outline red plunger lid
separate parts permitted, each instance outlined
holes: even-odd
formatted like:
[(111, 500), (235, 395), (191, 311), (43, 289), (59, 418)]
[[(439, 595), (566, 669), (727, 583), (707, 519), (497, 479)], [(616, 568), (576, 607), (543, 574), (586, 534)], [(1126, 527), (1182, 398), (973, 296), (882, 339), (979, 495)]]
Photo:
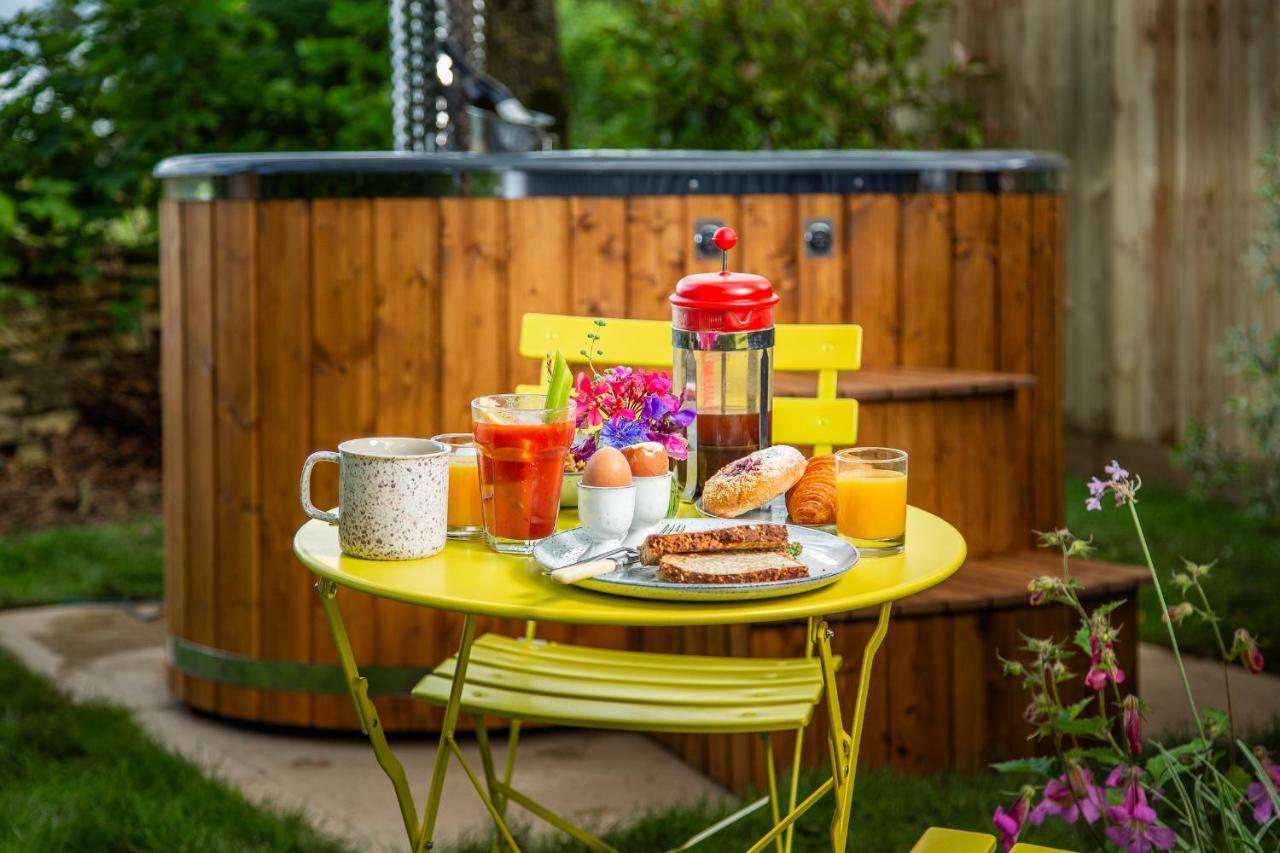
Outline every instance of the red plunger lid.
[(730, 332), (762, 330), (772, 328), (772, 310), (780, 298), (766, 278), (753, 274), (727, 270), (727, 252), (736, 245), (737, 235), (731, 227), (721, 227), (713, 234), (713, 242), (723, 253), (723, 266), (720, 272), (695, 273), (680, 279), (670, 300), (673, 306), (673, 320), (675, 327), (695, 331), (723, 331)]

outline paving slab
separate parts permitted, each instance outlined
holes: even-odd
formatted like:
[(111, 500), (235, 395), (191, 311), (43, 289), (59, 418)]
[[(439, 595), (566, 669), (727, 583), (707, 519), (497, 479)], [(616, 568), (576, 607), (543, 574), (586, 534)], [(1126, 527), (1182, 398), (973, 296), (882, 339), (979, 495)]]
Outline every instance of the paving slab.
[[(0, 645), (31, 669), (53, 679), (73, 701), (106, 701), (127, 707), (141, 727), (159, 743), (243, 791), (249, 799), (272, 808), (301, 811), (315, 826), (361, 850), (403, 850), (406, 842), (390, 784), (362, 736), (300, 733), (233, 723), (186, 709), (169, 695), (164, 681), (163, 630), (158, 608), (115, 605), (68, 605), (0, 611)], [(722, 802), (730, 797), (725, 790), (641, 734), (559, 729), (522, 734), (514, 783), (528, 795), (589, 828), (598, 829), (636, 818), (642, 812), (705, 801)], [(456, 763), (446, 779), (437, 840), (447, 843), (482, 834), (488, 825), (486, 812)], [(419, 803), (423, 802), (436, 743), (432, 736), (392, 736), (392, 745), (407, 771)], [(469, 737), (462, 743), (468, 762), (480, 767), (479, 753)], [(494, 736), (492, 746), (501, 756), (506, 739)], [(540, 823), (528, 822), (531, 830), (553, 832)]]

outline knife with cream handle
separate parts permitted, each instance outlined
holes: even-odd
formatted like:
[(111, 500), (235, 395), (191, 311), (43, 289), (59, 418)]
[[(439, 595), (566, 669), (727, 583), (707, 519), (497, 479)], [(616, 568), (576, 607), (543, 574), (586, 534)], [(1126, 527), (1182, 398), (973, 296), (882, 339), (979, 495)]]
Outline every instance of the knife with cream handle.
[(591, 561), (575, 564), (552, 571), (548, 574), (554, 581), (564, 584), (569, 584), (601, 575), (615, 570), (619, 563), (612, 559), (597, 559)]

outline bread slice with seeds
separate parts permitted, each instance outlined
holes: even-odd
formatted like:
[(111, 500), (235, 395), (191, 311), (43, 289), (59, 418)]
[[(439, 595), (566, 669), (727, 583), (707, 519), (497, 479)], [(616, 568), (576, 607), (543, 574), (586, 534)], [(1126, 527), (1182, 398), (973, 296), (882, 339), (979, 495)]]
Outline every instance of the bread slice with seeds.
[(731, 584), (760, 583), (809, 577), (808, 567), (783, 553), (760, 551), (725, 553), (674, 554), (661, 557), (658, 564), (658, 576), (668, 582), (688, 584)]
[(640, 562), (647, 565), (655, 565), (663, 555), (703, 552), (718, 552), (764, 550), (781, 550), (788, 545), (788, 533), (785, 525), (780, 524), (760, 523), (667, 534), (650, 534), (639, 548)]

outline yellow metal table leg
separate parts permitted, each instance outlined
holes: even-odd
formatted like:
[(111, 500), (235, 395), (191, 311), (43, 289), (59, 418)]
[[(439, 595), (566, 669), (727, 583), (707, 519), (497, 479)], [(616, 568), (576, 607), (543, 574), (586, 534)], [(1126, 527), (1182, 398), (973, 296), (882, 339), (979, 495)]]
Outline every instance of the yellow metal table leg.
[(368, 695), (367, 680), (360, 675), (336, 599), (336, 585), (332, 581), (318, 580), (315, 586), (337, 648), (345, 681), (352, 699), (362, 730), (369, 738), (377, 761), (392, 783), (410, 844), (414, 845), (418, 832), (416, 811), (408, 779), (402, 766), (389, 747), (375, 707)]
[(442, 793), (445, 775), (450, 756), (450, 743), (453, 738), (459, 713), (464, 682), (475, 634), (475, 617), (469, 614), (464, 617), (463, 626), (454, 674), (434, 762), (431, 783), (420, 829), (414, 845), (415, 853), (430, 849)]
[(864, 650), (859, 677), (859, 683), (850, 731), (844, 731), (836, 681), (836, 675), (830, 641), (834, 634), (825, 622), (818, 625), (813, 637), (818, 646), (828, 707), (833, 779), (835, 787), (835, 810), (830, 832), (832, 849), (838, 853), (846, 849), (852, 796), (857, 762), (869, 691), (874, 658), (888, 630), (892, 604), (887, 602), (881, 608), (877, 625)]

